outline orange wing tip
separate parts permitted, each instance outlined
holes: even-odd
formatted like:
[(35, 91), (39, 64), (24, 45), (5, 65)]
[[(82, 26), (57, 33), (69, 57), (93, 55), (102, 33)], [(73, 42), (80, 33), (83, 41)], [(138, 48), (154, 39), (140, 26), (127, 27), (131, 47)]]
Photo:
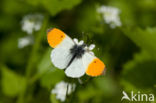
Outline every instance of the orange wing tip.
[(89, 65), (86, 71), (86, 74), (90, 76), (97, 76), (102, 75), (105, 71), (105, 65), (104, 64), (100, 59), (97, 58), (93, 59), (93, 60)]
[(53, 29), (49, 29), (47, 33), (47, 39), (50, 46), (54, 48), (62, 42), (66, 36), (66, 34), (62, 31), (56, 28), (51, 28)]

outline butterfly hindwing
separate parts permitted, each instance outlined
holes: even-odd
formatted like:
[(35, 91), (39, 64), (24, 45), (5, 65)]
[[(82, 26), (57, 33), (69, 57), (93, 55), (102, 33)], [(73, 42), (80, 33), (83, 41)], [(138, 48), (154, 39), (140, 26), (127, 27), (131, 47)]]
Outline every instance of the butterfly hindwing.
[(65, 72), (68, 77), (77, 78), (78, 78), (84, 75), (85, 73), (85, 68), (83, 63), (82, 58), (75, 58), (73, 61), (65, 71)]

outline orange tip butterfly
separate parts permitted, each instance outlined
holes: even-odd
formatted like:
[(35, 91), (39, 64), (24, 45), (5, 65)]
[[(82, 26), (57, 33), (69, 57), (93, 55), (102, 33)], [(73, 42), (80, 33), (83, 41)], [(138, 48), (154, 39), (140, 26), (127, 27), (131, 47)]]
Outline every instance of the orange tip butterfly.
[(49, 45), (53, 48), (54, 48), (51, 53), (51, 59), (54, 66), (60, 69), (65, 69), (65, 73), (68, 77), (77, 78), (78, 78), (84, 75), (85, 73), (90, 76), (95, 77), (93, 76), (98, 76), (103, 74), (105, 70), (105, 65), (101, 60), (97, 58), (91, 50), (96, 46), (93, 44), (88, 47), (87, 46), (83, 41), (78, 42), (78, 40), (77, 39), (73, 39), (73, 40), (66, 34), (62, 31), (56, 28), (52, 28), (54, 29), (49, 30), (47, 34), (47, 38)]

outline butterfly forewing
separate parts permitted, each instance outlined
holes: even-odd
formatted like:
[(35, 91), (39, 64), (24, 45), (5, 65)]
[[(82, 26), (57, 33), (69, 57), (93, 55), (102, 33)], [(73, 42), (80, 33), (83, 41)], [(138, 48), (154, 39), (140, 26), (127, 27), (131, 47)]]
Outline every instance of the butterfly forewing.
[(59, 68), (60, 69), (65, 69), (70, 61), (72, 57), (71, 53), (70, 52), (70, 48), (72, 48), (74, 44), (73, 40), (69, 37), (63, 32), (58, 29), (54, 29), (56, 28), (52, 29), (48, 34), (48, 37), (47, 35), (49, 45), (53, 47), (54, 48), (51, 53), (51, 59), (54, 65), (55, 66)]
[(72, 55), (70, 53), (69, 49), (67, 49), (62, 47), (58, 47), (54, 49), (53, 49), (51, 53), (51, 58), (52, 62), (54, 65), (56, 67), (60, 69), (65, 69), (70, 61), (72, 57)]

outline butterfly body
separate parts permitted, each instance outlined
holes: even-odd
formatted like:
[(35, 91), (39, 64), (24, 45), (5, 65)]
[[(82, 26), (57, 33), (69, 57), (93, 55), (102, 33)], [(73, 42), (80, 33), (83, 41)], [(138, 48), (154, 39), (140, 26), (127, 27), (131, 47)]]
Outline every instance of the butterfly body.
[(84, 45), (79, 45), (75, 44), (70, 50), (70, 51), (73, 56), (74, 54), (76, 58), (81, 58), (82, 56), (85, 52), (85, 45), (83, 44)]

